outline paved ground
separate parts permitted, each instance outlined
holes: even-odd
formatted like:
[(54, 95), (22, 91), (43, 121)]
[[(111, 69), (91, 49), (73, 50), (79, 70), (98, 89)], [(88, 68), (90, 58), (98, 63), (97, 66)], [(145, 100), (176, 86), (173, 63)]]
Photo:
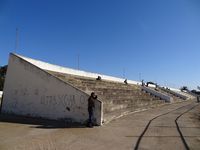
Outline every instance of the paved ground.
[[(12, 118), (5, 120), (5, 116), (0, 116), (0, 150), (95, 150), (103, 150), (107, 149), (112, 150), (133, 150), (139, 137), (150, 120), (159, 114), (171, 112), (152, 121), (140, 142), (138, 149), (167, 150), (181, 150), (185, 148), (176, 127), (174, 120), (181, 114), (198, 104), (193, 101), (189, 101), (185, 102), (168, 105), (142, 112), (129, 115), (113, 121), (101, 127), (89, 128), (78, 126), (68, 127), (50, 122), (27, 121), (22, 119), (17, 120)], [(190, 149), (200, 149), (200, 105), (195, 107), (195, 108), (184, 114), (179, 118), (178, 123), (185, 139)]]

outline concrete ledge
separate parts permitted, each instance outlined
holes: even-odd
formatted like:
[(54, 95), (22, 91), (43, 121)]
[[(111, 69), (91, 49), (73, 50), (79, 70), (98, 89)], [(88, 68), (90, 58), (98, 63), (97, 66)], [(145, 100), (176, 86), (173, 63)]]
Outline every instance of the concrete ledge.
[(142, 90), (143, 90), (147, 92), (160, 98), (166, 101), (167, 102), (173, 102), (173, 98), (169, 96), (159, 92), (147, 87), (143, 86), (142, 85)]
[(102, 125), (103, 121), (103, 102), (97, 99), (96, 101), (95, 99), (95, 110), (94, 115), (96, 119), (96, 124), (100, 126)]
[(0, 99), (2, 97), (3, 93), (3, 91), (0, 91)]
[[(79, 76), (92, 78), (96, 79), (99, 76), (103, 79), (105, 80), (117, 82), (124, 83), (125, 79), (111, 76), (95, 73), (83, 71), (82, 70), (78, 70), (70, 68), (60, 66), (56, 65), (55, 65), (41, 61), (30, 58), (15, 54), (12, 54), (17, 56), (21, 58), (22, 58), (27, 61), (40, 68), (44, 70), (49, 70), (51, 71), (63, 73), (75, 75)], [(140, 84), (141, 86), (141, 82), (137, 81), (129, 80), (127, 80), (127, 83), (130, 84), (136, 84), (134, 85)]]
[(188, 100), (188, 97), (179, 93), (176, 92), (169, 89), (164, 89), (166, 88), (159, 87), (160, 89), (166, 92), (181, 98), (182, 99), (186, 100), (187, 98)]

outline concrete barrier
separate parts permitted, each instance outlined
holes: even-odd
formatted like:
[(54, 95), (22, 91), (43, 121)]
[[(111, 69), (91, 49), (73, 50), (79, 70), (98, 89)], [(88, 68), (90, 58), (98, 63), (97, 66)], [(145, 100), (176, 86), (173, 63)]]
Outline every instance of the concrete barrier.
[[(3, 91), (0, 91), (0, 106), (1, 106), (2, 101)], [(0, 108), (1, 108), (2, 107), (0, 107)]]
[(145, 86), (142, 86), (142, 90), (147, 92), (160, 98), (166, 101), (167, 102), (173, 102), (173, 98), (169, 96), (154, 90)]
[(94, 115), (96, 120), (96, 124), (98, 125), (102, 125), (103, 121), (103, 102), (100, 100), (96, 100), (95, 103), (95, 108)]
[[(10, 54), (9, 62), (5, 81), (4, 88), (4, 99), (2, 105), (2, 112), (5, 113), (20, 115), (34, 117), (44, 118), (58, 120), (63, 120), (71, 122), (78, 122), (83, 123), (87, 121), (88, 117), (88, 112), (87, 108), (89, 95), (86, 93), (59, 79), (24, 59), (14, 54)], [(96, 124), (101, 125), (102, 123), (102, 102), (99, 100), (95, 100), (95, 109), (94, 116), (96, 119)]]
[(177, 97), (181, 97), (180, 98), (185, 100), (189, 98), (188, 97), (184, 95), (169, 89), (164, 89), (166, 88), (159, 87), (160, 89), (175, 96)]
[[(71, 68), (63, 67), (55, 65), (41, 61), (37, 60), (22, 56), (15, 54), (16, 55), (19, 57), (20, 57), (29, 62), (40, 68), (45, 70), (49, 70), (51, 71), (63, 73), (75, 75), (84, 77), (95, 78), (95, 79), (99, 76), (104, 80), (113, 81), (117, 82), (124, 83), (125, 79), (111, 76), (95, 73), (88, 72), (80, 70), (73, 69)], [(141, 82), (131, 80), (127, 80), (128, 84), (136, 84), (134, 85), (140, 84), (141, 86)]]
[(4, 91), (0, 91), (0, 98), (2, 98), (3, 92)]

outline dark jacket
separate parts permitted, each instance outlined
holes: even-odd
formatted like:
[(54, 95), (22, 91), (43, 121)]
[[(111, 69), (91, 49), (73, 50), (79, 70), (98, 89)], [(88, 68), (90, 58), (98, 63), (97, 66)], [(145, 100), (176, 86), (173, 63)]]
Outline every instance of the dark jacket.
[(88, 111), (92, 111), (93, 110), (95, 106), (94, 102), (96, 98), (95, 96), (95, 98), (91, 96), (90, 96), (88, 100)]

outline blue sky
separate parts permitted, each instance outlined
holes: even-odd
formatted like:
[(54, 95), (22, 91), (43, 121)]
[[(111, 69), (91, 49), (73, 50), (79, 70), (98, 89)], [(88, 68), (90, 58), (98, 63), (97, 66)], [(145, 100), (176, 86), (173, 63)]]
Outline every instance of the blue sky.
[[(196, 88), (200, 83), (200, 66), (200, 0), (0, 0), (0, 65), (7, 64), (9, 52), (14, 52), (29, 57), (68, 67), (74, 68), (78, 68), (78, 54), (79, 56), (79, 65), (81, 70), (100, 73), (120, 77), (124, 76), (129, 79), (136, 80), (143, 79), (146, 81), (153, 81), (160, 84), (178, 88), (181, 86), (186, 85), (191, 88)], [(16, 28), (19, 28), (18, 37), (18, 47), (15, 51)]]

